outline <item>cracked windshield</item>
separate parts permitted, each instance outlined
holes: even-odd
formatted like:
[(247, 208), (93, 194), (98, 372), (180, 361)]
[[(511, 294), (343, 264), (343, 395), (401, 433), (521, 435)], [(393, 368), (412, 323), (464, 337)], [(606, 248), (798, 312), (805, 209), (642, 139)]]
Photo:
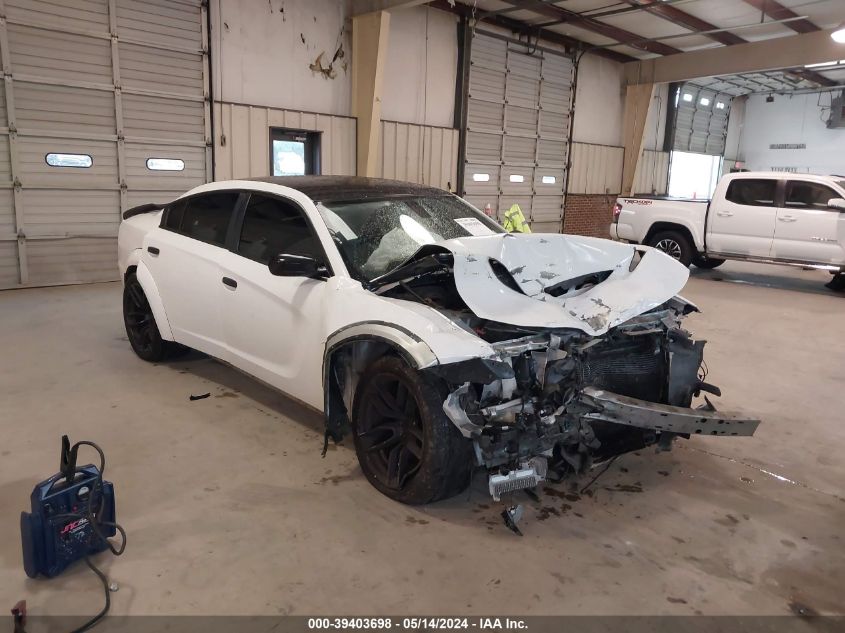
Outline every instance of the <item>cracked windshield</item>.
[(336, 243), (352, 275), (360, 280), (370, 281), (392, 270), (412, 256), (421, 246), (455, 238), (490, 235), (505, 232), (500, 226), (458, 198), (444, 197), (409, 197), (348, 202), (329, 202), (318, 204), (318, 208)]

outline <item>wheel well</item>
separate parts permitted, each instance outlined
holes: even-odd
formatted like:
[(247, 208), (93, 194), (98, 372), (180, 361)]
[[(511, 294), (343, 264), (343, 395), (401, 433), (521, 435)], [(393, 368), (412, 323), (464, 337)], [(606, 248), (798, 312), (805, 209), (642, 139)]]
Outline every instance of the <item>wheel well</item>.
[(127, 268), (127, 269), (124, 274), (123, 278), (124, 282), (128, 279), (129, 276), (137, 271), (137, 265), (132, 265)]
[(355, 392), (361, 376), (368, 366), (377, 359), (386, 356), (393, 356), (401, 359), (414, 368), (415, 363), (408, 353), (391, 342), (375, 337), (367, 337), (344, 341), (327, 351), (324, 363), (324, 408), (326, 428), (326, 442), (330, 436), (335, 442), (340, 441), (349, 429), (350, 422), (349, 413), (352, 409)]
[(643, 241), (644, 244), (648, 245), (654, 235), (660, 232), (667, 231), (674, 231), (680, 233), (688, 240), (689, 244), (694, 251), (696, 250), (695, 242), (691, 233), (685, 226), (669, 222), (655, 222), (650, 228)]

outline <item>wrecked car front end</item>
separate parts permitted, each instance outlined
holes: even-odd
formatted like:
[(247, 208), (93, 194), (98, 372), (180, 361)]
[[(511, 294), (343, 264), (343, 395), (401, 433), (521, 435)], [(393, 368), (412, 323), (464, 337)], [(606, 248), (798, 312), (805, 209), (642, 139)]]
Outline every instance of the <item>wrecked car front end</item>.
[(556, 477), (585, 471), (610, 457), (652, 445), (667, 451), (675, 438), (698, 434), (752, 436), (759, 421), (716, 411), (709, 400), (692, 409), (693, 398), (702, 394), (721, 395), (718, 388), (704, 381), (703, 345), (681, 326), (685, 317), (698, 308), (675, 294), (686, 283), (687, 271), (660, 252), (605, 241), (554, 235), (460, 239), (424, 248), (403, 266), (374, 281), (370, 289), (379, 295), (421, 303), (437, 310), (459, 326), (488, 343), (492, 352), (484, 357), (435, 364), (423, 369), (449, 385), (442, 409), (463, 436), (472, 442), (477, 466), (488, 470), (490, 494), (496, 499), (509, 492), (534, 487), (553, 472)]

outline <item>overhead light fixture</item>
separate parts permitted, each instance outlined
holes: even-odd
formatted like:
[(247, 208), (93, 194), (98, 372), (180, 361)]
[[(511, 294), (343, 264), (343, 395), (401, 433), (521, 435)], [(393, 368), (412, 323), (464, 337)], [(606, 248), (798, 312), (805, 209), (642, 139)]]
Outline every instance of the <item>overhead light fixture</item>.
[(838, 43), (845, 43), (845, 22), (843, 22), (830, 34), (833, 40)]
[(772, 96), (771, 94), (766, 97), (766, 101), (767, 103), (771, 103), (775, 101), (773, 94)]

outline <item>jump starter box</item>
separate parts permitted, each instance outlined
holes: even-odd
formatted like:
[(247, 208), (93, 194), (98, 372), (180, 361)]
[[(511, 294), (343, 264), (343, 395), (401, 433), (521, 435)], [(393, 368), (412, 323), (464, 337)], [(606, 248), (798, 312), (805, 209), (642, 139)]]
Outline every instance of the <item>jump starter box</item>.
[(115, 535), (113, 524), (115, 520), (115, 501), (113, 483), (102, 481), (98, 467), (91, 465), (73, 468), (73, 474), (59, 473), (37, 485), (31, 495), (31, 512), (22, 512), (20, 520), (24, 568), (27, 575), (32, 578), (42, 575), (53, 578), (75, 561), (104, 550), (109, 546), (105, 541), (94, 534), (88, 518), (89, 501), (96, 522), (100, 524), (99, 529), (103, 536), (110, 537)]

